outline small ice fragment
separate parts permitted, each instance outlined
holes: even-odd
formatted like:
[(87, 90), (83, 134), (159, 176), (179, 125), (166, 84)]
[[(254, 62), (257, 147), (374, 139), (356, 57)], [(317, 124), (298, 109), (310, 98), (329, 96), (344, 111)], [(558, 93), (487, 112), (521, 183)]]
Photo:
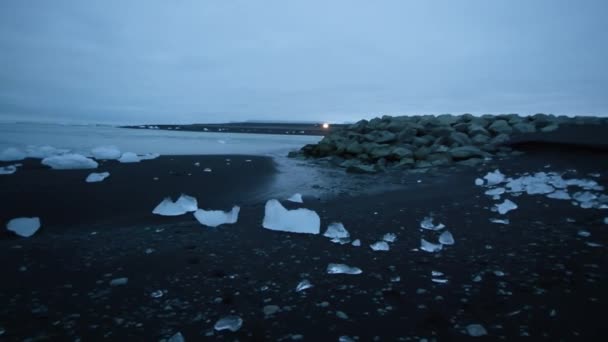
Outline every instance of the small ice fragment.
[(141, 160), (150, 160), (155, 159), (161, 156), (157, 153), (147, 153), (143, 155), (139, 155), (138, 158)]
[(453, 245), (455, 242), (453, 235), (448, 231), (444, 231), (439, 237), (439, 242), (443, 245)]
[(43, 159), (41, 163), (54, 169), (60, 170), (73, 169), (93, 169), (98, 167), (98, 163), (92, 159), (91, 159), (79, 154), (66, 154), (62, 155), (48, 157)]
[(207, 168), (203, 169), (203, 172), (212, 172), (212, 169), (210, 168)]
[(326, 231), (323, 235), (326, 237), (334, 239), (338, 239), (349, 238), (350, 236), (349, 232), (346, 230), (342, 223), (336, 222), (334, 222), (329, 225)]
[(597, 197), (596, 195), (590, 192), (587, 191), (583, 192), (578, 192), (572, 195), (573, 199), (577, 201), (582, 203), (594, 201)]
[(448, 279), (432, 278), (431, 281), (435, 283), (437, 283), (444, 284), (448, 282)]
[(154, 214), (162, 216), (177, 216), (182, 215), (188, 212), (183, 206), (179, 205), (171, 200), (171, 198), (167, 197), (161, 203), (156, 206), (152, 212)]
[(505, 274), (505, 273), (499, 270), (496, 270), (493, 272), (495, 276), (499, 277), (503, 277)]
[(436, 225), (433, 224), (433, 218), (431, 217), (426, 217), (421, 221), (420, 226), (422, 229), (433, 230), (440, 230), (444, 228), (446, 227), (444, 225), (440, 223)]
[(497, 170), (487, 173), (483, 178), (487, 181), (487, 185), (490, 186), (498, 184), (504, 182), (505, 178), (505, 175), (503, 174), (497, 169)]
[(477, 275), (471, 280), (474, 282), (480, 282), (482, 280), (482, 276), (481, 275)]
[(344, 245), (350, 243), (350, 238), (334, 238), (330, 240), (331, 242), (336, 243), (342, 245)]
[(502, 219), (492, 218), (491, 217), (490, 222), (494, 223), (507, 225), (511, 223), (510, 222), (509, 219)]
[(297, 287), (296, 288), (296, 292), (300, 292), (310, 288), (314, 286), (312, 284), (309, 280), (305, 279), (298, 283)]
[(234, 332), (238, 331), (241, 327), (243, 323), (243, 320), (238, 316), (233, 315), (229, 315), (224, 317), (220, 319), (215, 323), (214, 328), (217, 331), (229, 330), (233, 332)]
[(444, 275), (444, 273), (439, 271), (432, 271), (431, 274), (433, 277), (439, 277)]
[(330, 274), (345, 274), (354, 275), (361, 274), (362, 272), (361, 268), (353, 267), (344, 264), (340, 264), (330, 263), (327, 267), (327, 273)]
[(586, 245), (590, 246), (588, 247), (592, 247), (596, 248), (599, 247), (603, 247), (603, 245), (599, 243), (591, 242), (586, 242)]
[(9, 166), (0, 167), (0, 175), (7, 175), (15, 173), (17, 170), (17, 165), (7, 165)]
[(137, 156), (138, 155), (132, 152), (124, 152), (118, 160), (119, 162), (124, 163), (139, 163), (141, 160), (141, 158)]
[(288, 210), (282, 206), (280, 202), (276, 199), (267, 200), (265, 207), (265, 215), (262, 224), (264, 228), (271, 230), (297, 233), (320, 234), (320, 218), (318, 214), (311, 210), (302, 208), (293, 210)]
[(357, 247), (361, 246), (361, 243), (360, 239), (358, 239), (354, 240), (351, 244), (353, 246)]
[(93, 173), (89, 174), (85, 180), (88, 183), (100, 182), (104, 180), (111, 175), (110, 174), (109, 172), (103, 172), (101, 173)]
[(10, 147), (0, 152), (0, 161), (17, 161), (25, 159), (27, 157), (26, 153), (18, 149), (13, 147)]
[(263, 307), (263, 310), (262, 310), (265, 316), (271, 316), (275, 314), (280, 311), (280, 307), (276, 305), (267, 305)]
[(505, 188), (499, 187), (497, 188), (496, 188), (485, 191), (485, 195), (492, 196), (499, 196), (505, 193)]
[(355, 342), (355, 339), (352, 338), (348, 336), (344, 335), (345, 336), (340, 336), (338, 340), (338, 342)]
[(288, 198), (287, 200), (292, 202), (299, 203), (303, 203), (303, 199), (301, 194), (299, 193), (295, 193), (295, 194)]
[(495, 207), (499, 213), (504, 215), (510, 211), (518, 208), (517, 204), (516, 204), (508, 199), (504, 199), (506, 200), (502, 203), (495, 206)]
[(188, 212), (193, 212), (197, 210), (198, 206), (197, 199), (191, 196), (185, 194), (181, 194), (177, 201), (176, 200), (175, 204), (182, 207)]
[(483, 186), (484, 184), (484, 180), (480, 178), (476, 178), (475, 181), (475, 185), (478, 186)]
[(165, 293), (161, 290), (155, 290), (157, 291), (153, 291), (150, 296), (153, 298), (161, 298), (164, 294)]
[(393, 242), (396, 240), (396, 235), (392, 233), (388, 233), (384, 235), (382, 239), (384, 241), (392, 243)]
[(390, 249), (388, 243), (384, 241), (380, 241), (370, 245), (370, 248), (375, 251), (387, 251)]
[(336, 311), (336, 316), (341, 319), (347, 320), (348, 319), (348, 315), (342, 311)]
[(442, 250), (443, 245), (441, 244), (436, 244), (429, 242), (424, 239), (421, 239), (421, 244), (420, 249), (427, 252), (433, 253)]
[(582, 237), (587, 237), (591, 236), (591, 233), (587, 231), (583, 230), (580, 230), (577, 234)]
[(486, 330), (482, 325), (478, 324), (471, 324), (466, 326), (466, 330), (469, 336), (476, 337), (487, 335), (487, 331)]
[(121, 153), (121, 152), (117, 147), (113, 146), (101, 146), (99, 147), (93, 148), (91, 151), (93, 158), (94, 158), (98, 160), (116, 160), (120, 158), (122, 154)]
[(240, 210), (240, 206), (235, 206), (228, 212), (217, 210), (212, 210), (208, 211), (201, 209), (196, 210), (194, 214), (195, 218), (202, 224), (206, 226), (212, 227), (216, 227), (223, 224), (233, 224), (238, 221), (238, 217)]
[(9, 221), (6, 226), (7, 230), (12, 231), (16, 234), (22, 237), (29, 237), (33, 235), (37, 232), (41, 225), (39, 217), (22, 217), (20, 218), (15, 218)]
[(182, 332), (177, 332), (177, 333), (171, 336), (167, 341), (168, 342), (185, 342), (185, 339), (181, 333)]
[(126, 285), (128, 282), (128, 278), (124, 277), (120, 277), (122, 278), (116, 278), (111, 280), (109, 284), (111, 285), (109, 286), (119, 286)]
[(603, 221), (605, 225), (606, 223), (608, 226), (608, 217), (605, 217)]
[(200, 162), (196, 162), (193, 164), (197, 167), (200, 167)]
[(564, 190), (556, 190), (556, 191), (547, 195), (547, 197), (552, 199), (569, 200), (571, 199), (571, 196)]

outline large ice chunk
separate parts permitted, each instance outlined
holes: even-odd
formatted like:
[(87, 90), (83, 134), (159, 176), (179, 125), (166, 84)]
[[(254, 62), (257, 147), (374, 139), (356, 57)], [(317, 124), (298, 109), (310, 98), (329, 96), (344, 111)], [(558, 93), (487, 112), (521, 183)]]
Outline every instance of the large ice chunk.
[(110, 173), (108, 172), (103, 172), (101, 173), (92, 173), (88, 175), (85, 181), (88, 183), (100, 182), (110, 176)]
[(196, 211), (197, 209), (196, 199), (190, 196), (182, 194), (174, 203), (170, 197), (165, 198), (162, 202), (155, 207), (153, 211), (153, 214), (164, 216), (177, 216), (182, 215), (188, 212)]
[(503, 174), (497, 169), (497, 170), (488, 173), (483, 177), (486, 181), (488, 186), (496, 185), (502, 183), (505, 179), (505, 175)]
[(387, 242), (383, 241), (379, 241), (370, 245), (370, 248), (375, 251), (389, 251), (390, 248)]
[(0, 161), (17, 161), (25, 159), (27, 157), (26, 153), (22, 151), (19, 149), (13, 147), (9, 147), (0, 152)]
[(302, 208), (293, 210), (288, 210), (282, 206), (280, 202), (275, 199), (270, 199), (265, 206), (265, 215), (262, 224), (264, 228), (271, 230), (297, 233), (320, 234), (320, 218), (318, 214), (311, 210)]
[(442, 250), (443, 246), (442, 244), (435, 244), (428, 241), (422, 238), (421, 239), (421, 244), (420, 249), (424, 251), (432, 253), (437, 252)]
[(547, 195), (548, 198), (564, 200), (570, 200), (571, 198), (571, 196), (564, 190), (556, 190), (556, 191)]
[(433, 222), (433, 218), (431, 217), (426, 217), (421, 221), (420, 226), (422, 228), (428, 230), (434, 230), (434, 231), (443, 229), (446, 226), (441, 223), (440, 223), (436, 225)]
[(113, 146), (102, 146), (94, 148), (91, 151), (92, 155), (95, 159), (102, 160), (115, 160), (120, 159), (122, 155), (120, 150), (117, 147)]
[(216, 227), (223, 224), (233, 224), (238, 221), (238, 217), (240, 210), (240, 206), (235, 206), (228, 212), (217, 210), (211, 210), (209, 211), (201, 209), (196, 210), (194, 213), (195, 218), (202, 224), (211, 227)]
[(234, 332), (238, 331), (241, 327), (243, 323), (243, 320), (238, 316), (233, 315), (229, 315), (224, 317), (220, 319), (215, 323), (214, 328), (217, 331), (229, 330), (233, 332)]
[(295, 194), (288, 198), (287, 200), (296, 203), (303, 203), (303, 199), (301, 194), (299, 193), (295, 193)]
[(394, 233), (386, 233), (382, 238), (383, 241), (389, 242), (391, 243), (395, 241), (397, 237), (396, 236)]
[(72, 154), (67, 154), (48, 157), (43, 159), (41, 163), (54, 169), (62, 170), (71, 169), (93, 169), (98, 167), (98, 163), (92, 159), (86, 157), (82, 155), (78, 154), (70, 153)]
[(444, 231), (439, 237), (439, 242), (443, 245), (453, 245), (455, 242), (453, 235), (448, 231)]
[(338, 222), (334, 222), (329, 225), (326, 231), (323, 235), (326, 237), (333, 239), (348, 239), (350, 236), (349, 232), (346, 229), (343, 225), (343, 224)]
[(39, 217), (22, 217), (20, 218), (15, 218), (9, 221), (6, 226), (7, 230), (12, 231), (16, 234), (22, 237), (29, 237), (33, 235), (37, 232), (41, 225)]
[(124, 163), (137, 163), (141, 161), (141, 158), (136, 154), (132, 152), (124, 152), (118, 160), (119, 162)]
[(517, 204), (516, 204), (508, 199), (505, 199), (503, 203), (496, 205), (495, 208), (498, 212), (500, 214), (505, 214), (512, 210), (514, 210), (518, 208)]
[(354, 275), (361, 274), (362, 272), (361, 268), (353, 267), (344, 264), (330, 263), (327, 267), (327, 273), (330, 274), (345, 274)]
[(465, 327), (466, 330), (468, 335), (474, 337), (478, 337), (482, 336), (487, 335), (487, 331), (486, 330), (482, 325), (478, 324), (470, 324)]
[(32, 158), (42, 159), (53, 156), (67, 153), (70, 151), (67, 149), (58, 149), (51, 146), (46, 145), (44, 146), (28, 146), (26, 150), (27, 157)]

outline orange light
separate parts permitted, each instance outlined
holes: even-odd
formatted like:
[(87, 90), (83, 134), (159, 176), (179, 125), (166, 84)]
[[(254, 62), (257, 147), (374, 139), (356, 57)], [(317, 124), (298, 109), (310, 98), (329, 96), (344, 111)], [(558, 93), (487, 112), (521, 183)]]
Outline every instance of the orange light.
[(329, 128), (329, 124), (327, 123), (323, 123), (322, 126), (323, 129), (328, 129)]

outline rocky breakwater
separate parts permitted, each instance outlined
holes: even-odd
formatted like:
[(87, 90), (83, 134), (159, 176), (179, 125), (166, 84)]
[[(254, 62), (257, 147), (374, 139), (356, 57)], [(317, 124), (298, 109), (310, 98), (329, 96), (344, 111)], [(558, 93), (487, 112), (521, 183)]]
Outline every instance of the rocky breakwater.
[(423, 169), (437, 166), (454, 164), (477, 165), (486, 158), (494, 156), (503, 157), (515, 152), (507, 145), (512, 135), (539, 132), (550, 132), (559, 128), (560, 124), (575, 124), (598, 123), (599, 118), (587, 117), (577, 117), (573, 118), (541, 114), (523, 117), (515, 114), (474, 116), (469, 114), (456, 116), (452, 115), (426, 116), (402, 116), (396, 117), (386, 116), (369, 120), (363, 120), (335, 131), (323, 138), (319, 143), (306, 145), (299, 151), (290, 152), (289, 157), (325, 158), (353, 173), (375, 173), (390, 168), (413, 169)]

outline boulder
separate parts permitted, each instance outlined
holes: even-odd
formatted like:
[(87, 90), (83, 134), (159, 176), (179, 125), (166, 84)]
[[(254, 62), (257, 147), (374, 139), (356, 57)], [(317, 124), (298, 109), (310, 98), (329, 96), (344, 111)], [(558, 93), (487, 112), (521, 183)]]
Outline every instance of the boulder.
[(536, 128), (534, 124), (524, 122), (521, 122), (513, 124), (513, 131), (517, 133), (532, 133), (536, 131)]
[(474, 136), (478, 134), (482, 134), (488, 136), (491, 134), (482, 126), (478, 124), (472, 123), (470, 124), (468, 124), (468, 132), (469, 136)]
[(397, 136), (393, 133), (388, 131), (374, 131), (364, 135), (365, 140), (372, 142), (375, 142), (381, 144), (389, 143), (393, 142), (397, 140)]
[(488, 128), (490, 131), (495, 133), (496, 134), (500, 134), (505, 133), (503, 134), (508, 134), (512, 133), (513, 129), (512, 128), (507, 121), (500, 119), (502, 120), (497, 120), (492, 123)]
[(345, 152), (356, 155), (363, 153), (364, 151), (363, 147), (359, 143), (355, 141), (351, 141), (350, 143), (346, 145), (345, 150)]
[(416, 137), (412, 140), (412, 144), (417, 147), (427, 146), (434, 142), (435, 139), (431, 136), (427, 135), (424, 136)]
[(365, 174), (373, 174), (378, 172), (379, 171), (375, 166), (371, 165), (362, 164), (358, 163), (360, 164), (353, 164), (349, 166), (346, 168), (346, 172), (350, 173)]
[(422, 160), (426, 159), (428, 155), (432, 152), (430, 148), (425, 146), (419, 148), (414, 152), (414, 156), (416, 160)]
[(393, 159), (397, 159), (400, 160), (404, 158), (411, 158), (413, 157), (413, 153), (411, 150), (404, 147), (395, 147), (391, 152), (391, 157), (393, 157)]
[(502, 133), (504, 134), (500, 134), (490, 140), (490, 144), (495, 145), (502, 145), (507, 143), (510, 139), (509, 135)]
[(412, 142), (414, 138), (415, 138), (417, 133), (417, 129), (414, 127), (407, 126), (400, 131), (397, 136), (397, 139), (402, 142)]
[(415, 163), (414, 159), (410, 158), (402, 158), (398, 163), (394, 164), (394, 167), (399, 168), (411, 168), (413, 167)]
[(476, 134), (472, 139), (472, 143), (473, 143), (476, 145), (482, 145), (488, 143), (488, 141), (491, 139), (486, 135), (480, 134)]
[(450, 156), (455, 160), (469, 159), (475, 157), (484, 157), (488, 155), (487, 153), (483, 151), (479, 148), (475, 146), (463, 146), (461, 147), (454, 148), (449, 151)]
[(373, 159), (385, 158), (389, 156), (391, 154), (392, 150), (391, 146), (390, 145), (380, 144), (376, 144), (372, 149), (368, 151), (369, 156)]
[(559, 127), (560, 126), (556, 123), (552, 123), (548, 125), (542, 128), (541, 127), (541, 132), (551, 132), (557, 130)]
[(471, 140), (467, 134), (460, 132), (452, 132), (449, 137), (449, 142), (452, 143), (456, 143), (461, 146), (471, 145)]

